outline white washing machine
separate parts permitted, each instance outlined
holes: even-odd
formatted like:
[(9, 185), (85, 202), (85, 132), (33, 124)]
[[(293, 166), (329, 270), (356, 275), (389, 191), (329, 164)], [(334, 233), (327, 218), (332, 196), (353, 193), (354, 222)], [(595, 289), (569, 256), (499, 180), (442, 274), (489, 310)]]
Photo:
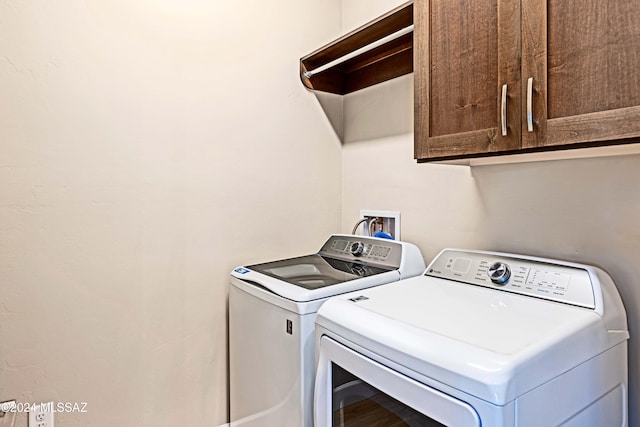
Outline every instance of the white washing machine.
[(230, 425), (234, 427), (311, 427), (313, 423), (313, 392), (315, 348), (314, 341), (314, 323), (317, 310), (328, 297), (375, 286), (422, 274), (425, 266), (421, 251), (412, 244), (384, 239), (350, 235), (332, 235), (316, 254), (237, 268), (232, 271), (229, 299), (230, 415)]
[(511, 254), (447, 249), (440, 253), (421, 276), (329, 299), (318, 311), (316, 332), (318, 357), (315, 393), (315, 427), (353, 426), (542, 427), (604, 427), (627, 426), (627, 341), (629, 337), (624, 306), (612, 280), (604, 271), (590, 266)]

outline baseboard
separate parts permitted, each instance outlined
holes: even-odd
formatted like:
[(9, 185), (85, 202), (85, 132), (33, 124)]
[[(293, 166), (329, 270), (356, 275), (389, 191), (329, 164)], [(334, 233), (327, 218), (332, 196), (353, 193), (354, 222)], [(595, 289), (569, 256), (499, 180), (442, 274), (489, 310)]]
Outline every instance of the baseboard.
[(229, 427), (229, 424), (227, 423), (219, 426), (217, 427)]

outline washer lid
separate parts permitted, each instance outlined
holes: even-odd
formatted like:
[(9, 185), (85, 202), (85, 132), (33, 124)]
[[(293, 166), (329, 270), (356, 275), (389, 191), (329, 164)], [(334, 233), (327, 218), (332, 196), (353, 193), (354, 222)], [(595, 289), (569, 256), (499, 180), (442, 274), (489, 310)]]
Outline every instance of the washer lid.
[(417, 374), (416, 379), (423, 375), (498, 405), (504, 405), (518, 396), (555, 377), (629, 337), (626, 331), (607, 331), (601, 317), (593, 310), (475, 286), (466, 286), (456, 282), (433, 277), (422, 276), (330, 299), (320, 308), (316, 322), (337, 339), (343, 338), (373, 353), (407, 368)]
[(315, 254), (311, 255), (247, 266), (247, 268), (277, 279), (282, 280), (305, 289), (312, 290), (378, 274), (394, 270), (390, 268), (383, 268), (348, 260), (343, 260)]
[(297, 302), (308, 302), (399, 280), (404, 277), (412, 277), (423, 273), (425, 268), (424, 261), (418, 248), (410, 243), (370, 237), (347, 235), (331, 235), (317, 254), (310, 255), (235, 268), (231, 273), (233, 277), (263, 289), (276, 295)]
[[(333, 296), (388, 283), (400, 280), (400, 274), (398, 270), (381, 271), (378, 273), (367, 276), (346, 278), (344, 282), (320, 273), (295, 274), (295, 281), (291, 278), (277, 278), (272, 275), (261, 272), (245, 267), (238, 267), (231, 272), (232, 280), (230, 285), (239, 285), (233, 278), (243, 282), (245, 286), (251, 286), (262, 291), (254, 294), (264, 299), (273, 299), (265, 294), (268, 294), (297, 303), (304, 303), (323, 299)], [(300, 286), (301, 281), (316, 287), (306, 287)], [(314, 268), (313, 266), (299, 266), (299, 269)]]

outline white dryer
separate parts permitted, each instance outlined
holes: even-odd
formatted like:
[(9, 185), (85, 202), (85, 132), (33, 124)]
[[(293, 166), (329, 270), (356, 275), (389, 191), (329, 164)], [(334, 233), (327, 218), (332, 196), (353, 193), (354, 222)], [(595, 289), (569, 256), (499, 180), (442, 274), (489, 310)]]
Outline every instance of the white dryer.
[(446, 249), (440, 253), (421, 276), (329, 299), (320, 309), (316, 321), (317, 353), (318, 357), (315, 391), (315, 427), (352, 426), (542, 427), (627, 427), (627, 341), (629, 337), (624, 306), (611, 277), (599, 268), (572, 263), (510, 254)]
[(230, 426), (235, 427), (312, 427), (314, 366), (315, 349), (314, 340), (314, 323), (317, 310), (328, 297), (375, 286), (422, 274), (425, 266), (421, 251), (410, 243), (352, 235), (332, 235), (316, 254), (236, 268), (232, 271), (229, 300)]

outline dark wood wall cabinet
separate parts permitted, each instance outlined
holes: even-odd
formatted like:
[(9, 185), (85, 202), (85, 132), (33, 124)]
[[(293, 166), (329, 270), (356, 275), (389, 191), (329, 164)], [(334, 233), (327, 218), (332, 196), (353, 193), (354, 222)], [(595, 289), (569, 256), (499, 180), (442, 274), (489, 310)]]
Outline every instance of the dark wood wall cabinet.
[[(413, 16), (413, 1), (410, 1), (302, 58), (300, 62), (300, 78), (306, 87), (313, 90), (344, 95), (409, 73), (413, 72), (413, 36), (412, 32)], [(355, 56), (324, 69), (326, 65), (353, 53)], [(371, 45), (376, 45), (382, 42), (379, 46), (368, 49)]]
[(414, 13), (415, 157), (420, 161), (429, 161), (634, 142), (640, 142), (640, 0), (414, 0)]

